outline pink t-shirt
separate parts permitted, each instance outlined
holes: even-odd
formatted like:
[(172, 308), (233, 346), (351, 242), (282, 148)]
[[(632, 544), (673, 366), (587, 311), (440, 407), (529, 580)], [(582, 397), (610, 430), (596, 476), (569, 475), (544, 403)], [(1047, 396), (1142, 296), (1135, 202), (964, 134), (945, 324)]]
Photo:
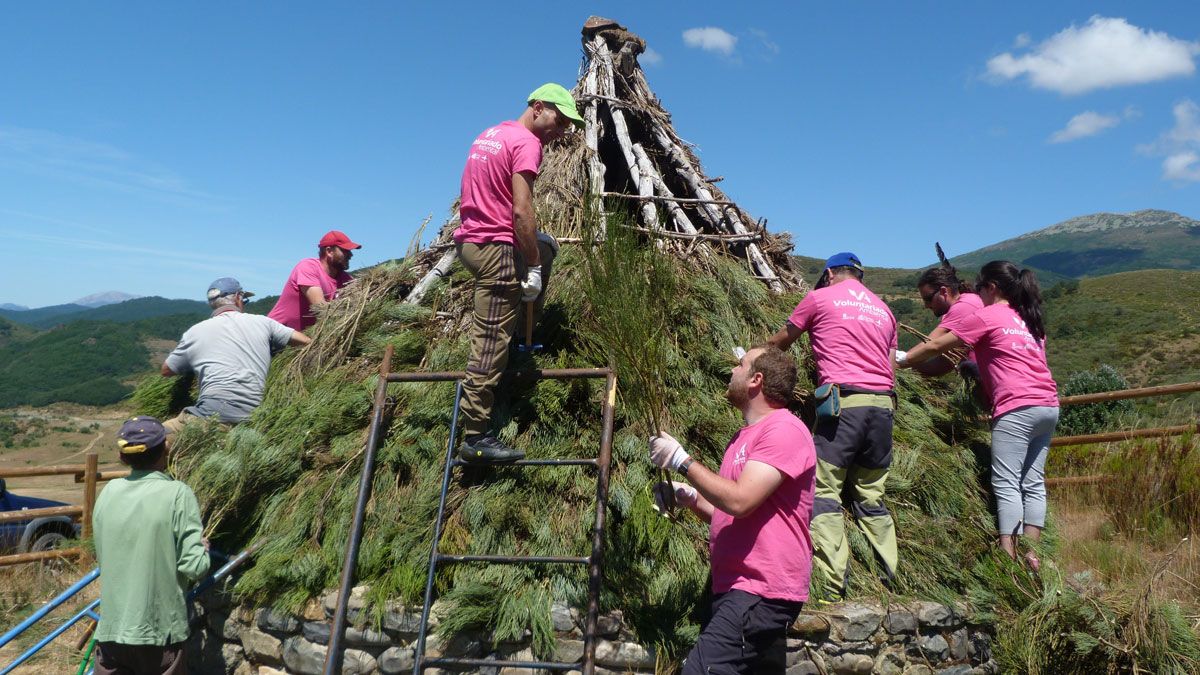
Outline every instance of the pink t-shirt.
[(1044, 342), (1036, 341), (1016, 311), (1007, 304), (997, 303), (979, 310), (951, 332), (974, 349), (979, 367), (981, 379), (987, 391), (991, 392), (994, 418), (1014, 409), (1026, 406), (1058, 406), (1057, 389), (1047, 364)]
[[(955, 328), (960, 328), (966, 320), (976, 312), (984, 307), (982, 299), (976, 293), (961, 293), (958, 299), (940, 319), (938, 326), (952, 333)], [(969, 360), (975, 360), (974, 352), (970, 351), (965, 358)]]
[(815, 449), (811, 434), (803, 422), (786, 409), (777, 409), (757, 422), (738, 431), (727, 447), (719, 473), (724, 478), (737, 481), (748, 461), (762, 462), (779, 470), (785, 479), (751, 514), (738, 518), (714, 509), (710, 527), (710, 550), (714, 594), (736, 589), (772, 599), (803, 602), (808, 599), (813, 546), (809, 530), (814, 495)]
[(300, 287), (320, 287), (326, 300), (331, 301), (337, 297), (338, 290), (352, 281), (352, 277), (344, 271), (336, 278), (330, 277), (318, 258), (307, 258), (299, 262), (291, 272), (276, 304), (268, 314), (269, 317), (295, 330), (302, 331), (315, 323), (315, 317), (310, 310), (310, 303)]
[(879, 391), (892, 390), (894, 382), (890, 353), (897, 345), (896, 321), (887, 305), (856, 279), (849, 279), (830, 286), (809, 292), (797, 306), (788, 320), (797, 328), (809, 332), (821, 384), (834, 383)]
[(514, 244), (512, 177), (520, 172), (538, 173), (542, 155), (541, 143), (535, 135), (518, 122), (506, 121), (481, 133), (472, 145), (461, 179), (460, 225), (452, 236), (457, 243), (481, 243), (498, 242)]

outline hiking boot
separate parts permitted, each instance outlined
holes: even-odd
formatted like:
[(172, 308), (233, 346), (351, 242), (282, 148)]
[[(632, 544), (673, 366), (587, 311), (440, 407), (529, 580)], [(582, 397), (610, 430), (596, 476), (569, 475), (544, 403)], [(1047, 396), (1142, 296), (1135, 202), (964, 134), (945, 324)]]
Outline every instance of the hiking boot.
[(472, 464), (495, 464), (513, 462), (524, 458), (525, 454), (521, 451), (509, 447), (489, 433), (467, 437), (459, 448), (459, 457), (464, 462)]

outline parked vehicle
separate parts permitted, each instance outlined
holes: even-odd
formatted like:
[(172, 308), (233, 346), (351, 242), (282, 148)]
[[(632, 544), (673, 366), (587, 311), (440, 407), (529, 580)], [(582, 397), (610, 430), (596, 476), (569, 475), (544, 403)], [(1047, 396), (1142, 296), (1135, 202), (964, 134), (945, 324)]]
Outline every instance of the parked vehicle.
[[(65, 541), (79, 536), (80, 525), (70, 516), (44, 516), (22, 521), (0, 523), (0, 554), (6, 554), (45, 551), (59, 547)], [(17, 495), (8, 491), (4, 479), (0, 479), (0, 512), (19, 511), (69, 505), (58, 501)]]

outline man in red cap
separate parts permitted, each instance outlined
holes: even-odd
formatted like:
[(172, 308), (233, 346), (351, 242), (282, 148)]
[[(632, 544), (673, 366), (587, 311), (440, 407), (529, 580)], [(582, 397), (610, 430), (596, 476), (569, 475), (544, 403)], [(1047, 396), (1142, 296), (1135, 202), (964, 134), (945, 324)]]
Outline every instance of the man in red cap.
[(319, 257), (302, 259), (292, 270), (276, 304), (269, 313), (269, 317), (295, 330), (302, 331), (315, 323), (315, 317), (310, 309), (314, 306), (325, 304), (337, 297), (338, 291), (353, 280), (347, 271), (354, 250), (360, 249), (361, 245), (352, 241), (344, 232), (333, 230), (324, 235), (318, 243)]

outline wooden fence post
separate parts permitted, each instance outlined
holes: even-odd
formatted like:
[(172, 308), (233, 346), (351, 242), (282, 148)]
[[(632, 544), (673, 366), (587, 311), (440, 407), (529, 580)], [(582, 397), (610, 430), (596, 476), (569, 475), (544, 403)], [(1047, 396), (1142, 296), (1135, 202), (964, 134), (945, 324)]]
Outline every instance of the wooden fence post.
[(86, 456), (84, 482), (84, 500), (83, 511), (81, 515), (82, 531), (82, 537), (86, 539), (92, 537), (92, 513), (96, 498), (98, 471), (98, 454), (90, 451)]

